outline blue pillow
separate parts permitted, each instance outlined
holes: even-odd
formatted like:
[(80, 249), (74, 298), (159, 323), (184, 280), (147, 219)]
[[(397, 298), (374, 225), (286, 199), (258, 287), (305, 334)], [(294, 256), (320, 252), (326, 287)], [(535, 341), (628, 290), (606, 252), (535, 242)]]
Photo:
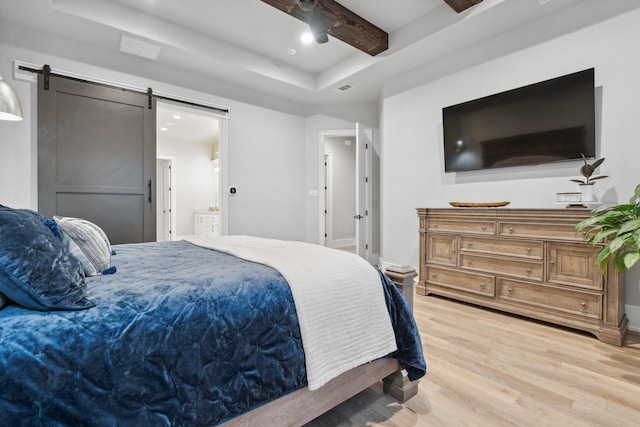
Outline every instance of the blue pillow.
[(86, 285), (82, 267), (79, 261), (71, 255), (60, 237), (56, 235), (51, 227), (46, 225), (47, 218), (36, 212), (24, 209), (12, 209), (0, 205), (0, 292), (17, 304), (26, 308), (43, 311), (84, 309), (96, 305), (85, 298)]

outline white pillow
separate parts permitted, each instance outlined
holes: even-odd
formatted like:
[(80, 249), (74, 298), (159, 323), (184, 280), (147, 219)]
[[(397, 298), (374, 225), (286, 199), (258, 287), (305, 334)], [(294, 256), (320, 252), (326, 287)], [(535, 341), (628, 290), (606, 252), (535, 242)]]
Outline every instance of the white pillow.
[(77, 218), (54, 216), (54, 219), (62, 230), (70, 253), (79, 260), (84, 270), (85, 276), (93, 276), (100, 275), (110, 267), (111, 257), (111, 245), (104, 231), (97, 225), (87, 220)]

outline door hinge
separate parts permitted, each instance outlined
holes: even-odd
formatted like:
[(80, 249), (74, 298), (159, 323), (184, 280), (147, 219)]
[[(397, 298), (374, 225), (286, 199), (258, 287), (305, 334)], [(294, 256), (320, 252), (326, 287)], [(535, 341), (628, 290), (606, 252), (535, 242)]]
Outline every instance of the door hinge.
[(152, 88), (149, 87), (147, 90), (148, 102), (148, 109), (152, 109), (152, 105), (153, 93)]
[(365, 144), (365, 149), (368, 149), (368, 143)]
[(365, 210), (365, 216), (368, 216), (368, 210)]
[(369, 248), (368, 242), (366, 245), (365, 243), (365, 249), (368, 250)]
[(368, 183), (368, 177), (365, 177), (365, 182)]

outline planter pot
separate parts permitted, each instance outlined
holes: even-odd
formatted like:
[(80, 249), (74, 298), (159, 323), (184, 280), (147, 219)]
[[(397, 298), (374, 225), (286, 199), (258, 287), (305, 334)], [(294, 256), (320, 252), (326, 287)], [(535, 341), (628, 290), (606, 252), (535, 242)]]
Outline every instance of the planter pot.
[(578, 186), (581, 194), (581, 201), (584, 202), (589, 202), (596, 201), (594, 194), (594, 185), (592, 184), (579, 184)]

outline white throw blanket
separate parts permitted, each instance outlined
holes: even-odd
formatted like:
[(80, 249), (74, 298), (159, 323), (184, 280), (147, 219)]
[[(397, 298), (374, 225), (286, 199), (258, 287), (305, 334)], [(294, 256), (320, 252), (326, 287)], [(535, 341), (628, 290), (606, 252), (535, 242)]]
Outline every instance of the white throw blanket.
[(309, 389), (313, 391), (348, 370), (384, 356), (396, 350), (395, 338), (385, 301), (384, 293), (378, 272), (363, 259), (353, 254), (308, 243), (243, 236), (225, 236), (214, 238), (191, 238), (186, 240), (196, 245), (231, 254), (237, 257), (273, 267), (282, 274), (289, 284), (294, 300), (299, 321), (304, 351)]

